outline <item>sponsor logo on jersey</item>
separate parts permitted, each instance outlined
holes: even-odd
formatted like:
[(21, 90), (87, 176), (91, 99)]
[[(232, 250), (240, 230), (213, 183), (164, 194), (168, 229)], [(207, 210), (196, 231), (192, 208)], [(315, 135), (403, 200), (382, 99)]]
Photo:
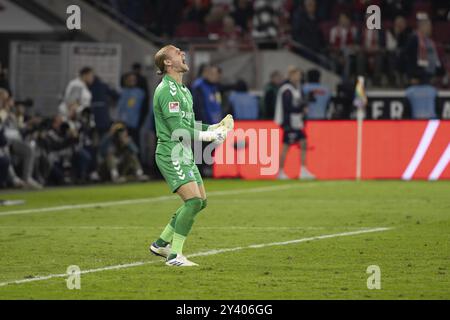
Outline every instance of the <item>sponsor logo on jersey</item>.
[(180, 112), (180, 106), (179, 102), (170, 102), (169, 105), (169, 112), (172, 113), (176, 113)]

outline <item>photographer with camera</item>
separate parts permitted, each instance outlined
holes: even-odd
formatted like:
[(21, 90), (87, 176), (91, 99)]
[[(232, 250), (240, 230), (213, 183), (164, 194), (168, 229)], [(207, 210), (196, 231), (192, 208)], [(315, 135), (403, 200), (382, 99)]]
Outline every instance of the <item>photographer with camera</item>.
[(124, 123), (118, 122), (111, 127), (109, 134), (104, 137), (101, 142), (99, 148), (99, 153), (100, 169), (102, 177), (106, 179), (111, 179), (113, 183), (122, 183), (127, 182), (127, 178), (131, 176), (133, 180), (144, 181), (149, 180), (148, 176), (144, 175), (138, 156), (138, 148), (129, 135), (126, 127)]
[[(35, 189), (41, 189), (42, 185), (33, 179), (36, 151), (36, 145), (34, 141), (29, 141), (25, 140), (24, 135), (26, 131), (26, 125), (24, 119), (24, 108), (23, 104), (16, 104), (6, 89), (0, 89), (0, 122), (2, 123), (3, 133), (7, 141), (9, 157), (11, 164), (9, 167), (9, 177), (14, 187), (23, 187)], [(14, 165), (20, 166), (22, 170), (22, 178), (19, 178), (15, 171)]]

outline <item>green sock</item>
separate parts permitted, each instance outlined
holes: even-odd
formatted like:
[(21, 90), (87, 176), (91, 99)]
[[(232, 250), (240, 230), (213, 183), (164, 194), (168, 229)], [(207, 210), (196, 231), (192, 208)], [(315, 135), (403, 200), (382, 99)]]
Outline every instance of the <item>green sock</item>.
[(166, 246), (170, 243), (172, 242), (172, 238), (175, 230), (176, 220), (178, 216), (182, 209), (183, 209), (184, 205), (178, 209), (171, 219), (171, 220), (162, 233), (156, 243), (159, 246), (165, 247)]
[(160, 236), (160, 237), (156, 242), (157, 245), (161, 247), (164, 247), (168, 245), (172, 240), (174, 229), (170, 224), (168, 224)]
[(173, 236), (173, 244), (171, 253), (169, 257), (169, 261), (170, 260), (176, 257), (177, 253), (181, 255), (186, 237), (175, 233)]
[(187, 200), (176, 218), (175, 229), (173, 237), (171, 255), (182, 254), (183, 245), (185, 240), (192, 228), (196, 215), (202, 210), (203, 200), (199, 198), (192, 198), (194, 199)]

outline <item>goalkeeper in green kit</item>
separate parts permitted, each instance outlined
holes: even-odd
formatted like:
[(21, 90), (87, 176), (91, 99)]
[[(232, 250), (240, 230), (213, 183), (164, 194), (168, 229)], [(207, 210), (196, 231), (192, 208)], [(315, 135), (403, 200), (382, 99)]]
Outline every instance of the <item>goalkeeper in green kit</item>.
[(171, 191), (178, 194), (184, 203), (176, 212), (158, 239), (150, 247), (150, 251), (154, 254), (165, 258), (167, 266), (198, 266), (183, 255), (183, 245), (192, 227), (196, 217), (207, 205), (207, 198), (202, 178), (195, 163), (190, 142), (194, 140), (208, 142), (223, 143), (228, 132), (234, 129), (233, 117), (229, 115), (218, 124), (212, 125), (207, 125), (196, 123), (193, 108), (193, 99), (189, 90), (182, 82), (183, 75), (189, 71), (184, 52), (172, 45), (168, 45), (159, 50), (155, 57), (155, 64), (163, 78), (155, 92), (153, 103), (157, 136), (156, 162)]

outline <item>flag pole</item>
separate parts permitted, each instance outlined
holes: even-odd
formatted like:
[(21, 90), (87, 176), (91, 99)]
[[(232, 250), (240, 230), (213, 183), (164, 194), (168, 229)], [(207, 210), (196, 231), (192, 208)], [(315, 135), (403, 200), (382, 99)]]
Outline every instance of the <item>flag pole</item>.
[(356, 170), (356, 180), (359, 181), (361, 180), (362, 168), (362, 152), (363, 130), (363, 120), (364, 116), (362, 108), (358, 108), (357, 111), (357, 149)]
[(356, 107), (357, 131), (356, 162), (356, 180), (360, 181), (362, 177), (362, 160), (363, 138), (363, 130), (364, 114), (364, 110), (368, 103), (367, 98), (365, 91), (365, 80), (363, 76), (359, 76), (357, 81), (355, 93), (355, 97), (354, 104)]

